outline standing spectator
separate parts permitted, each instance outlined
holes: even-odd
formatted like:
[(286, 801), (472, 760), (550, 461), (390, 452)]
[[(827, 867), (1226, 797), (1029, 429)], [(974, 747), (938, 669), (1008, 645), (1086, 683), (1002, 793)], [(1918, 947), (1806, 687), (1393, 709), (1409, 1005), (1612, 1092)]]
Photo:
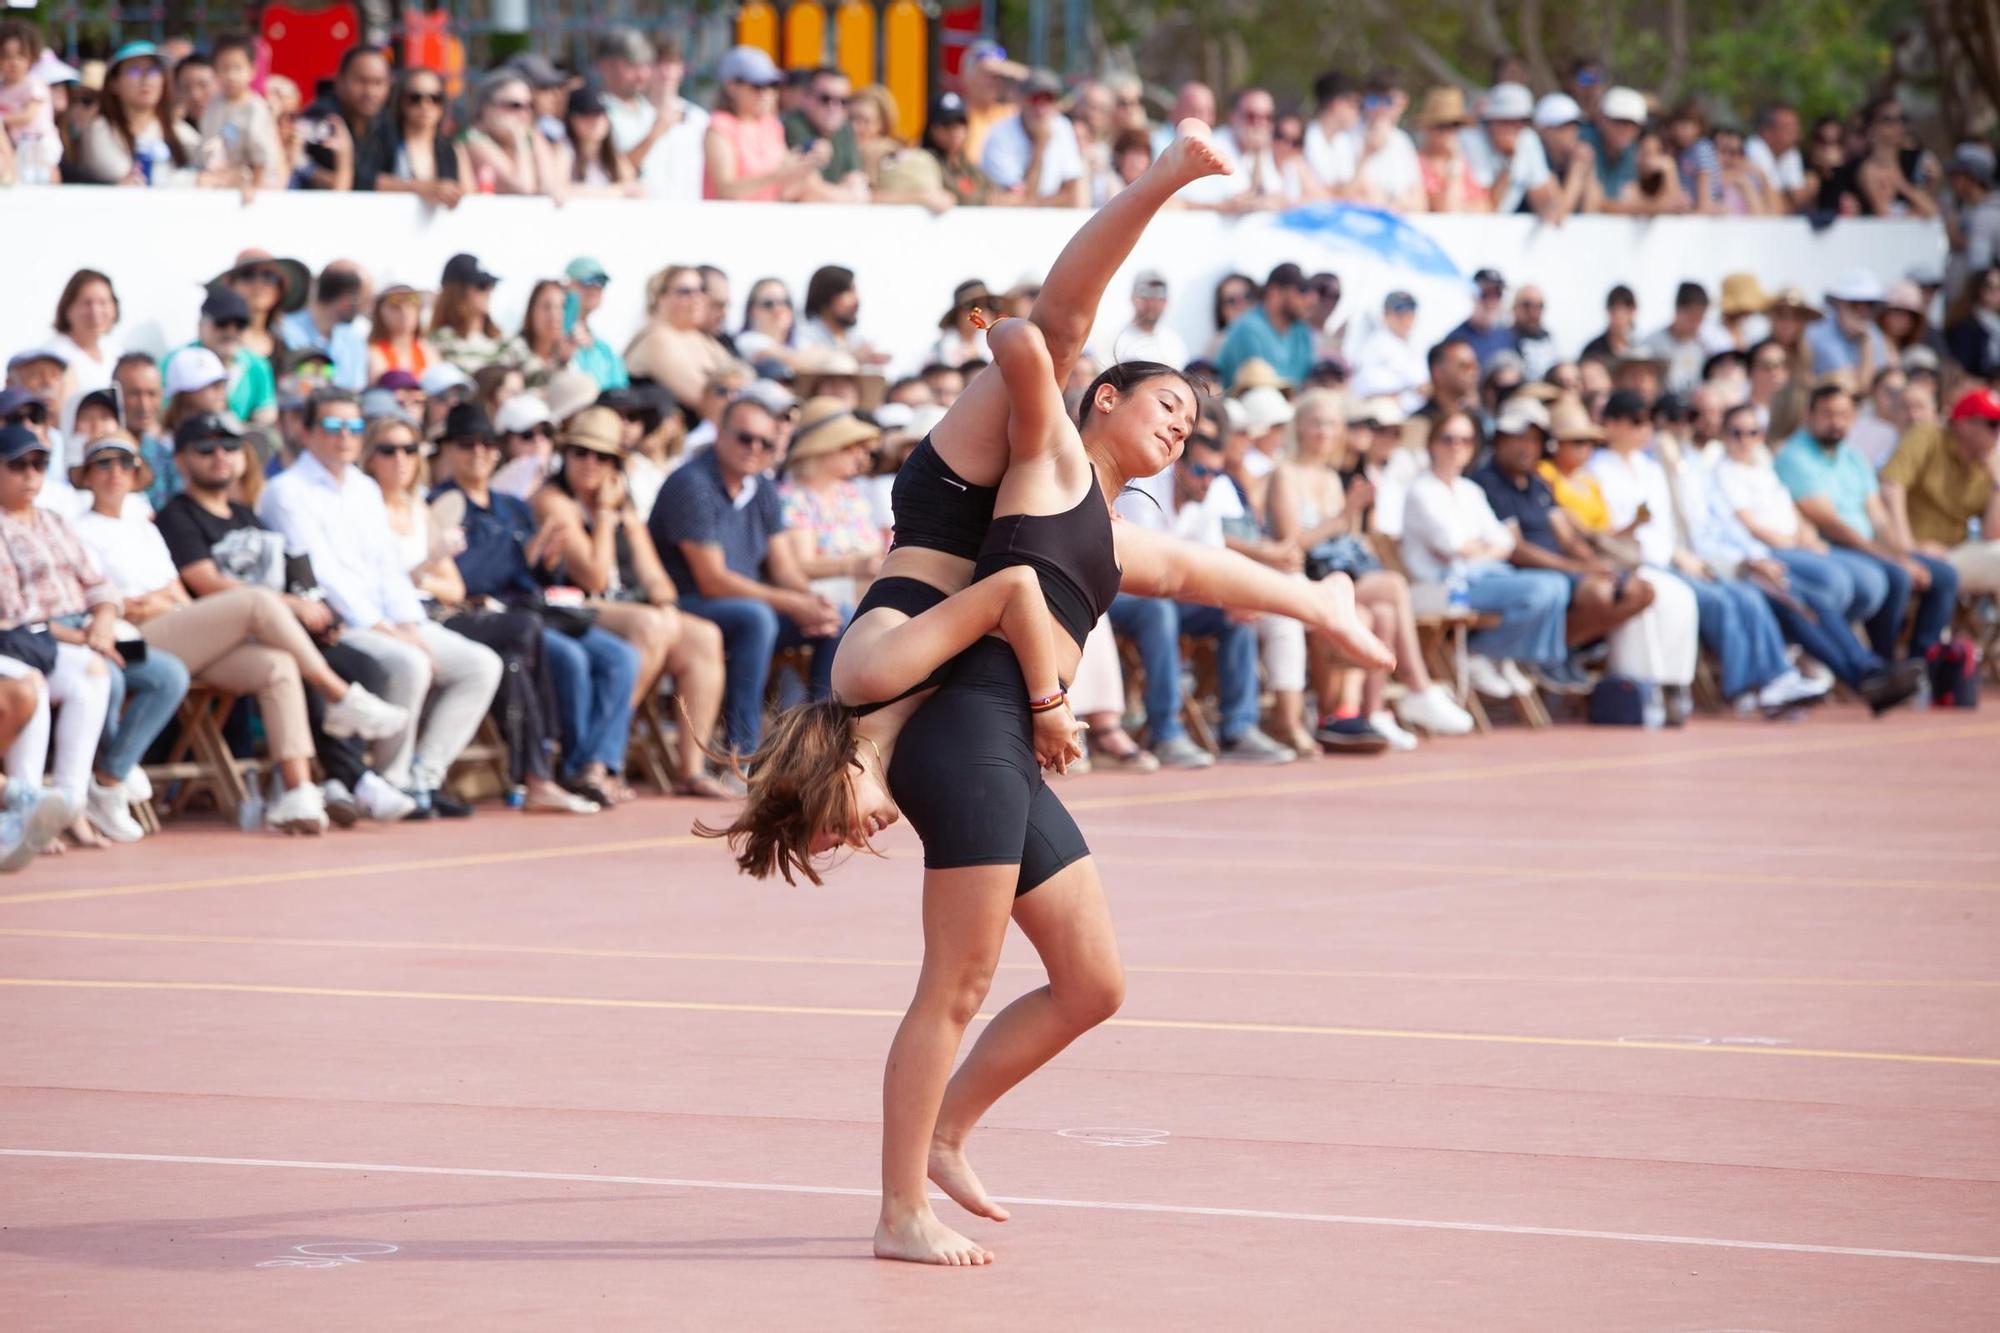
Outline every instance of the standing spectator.
[(308, 126), (302, 132), (307, 142), (306, 155), (312, 167), (308, 188), (373, 190), (377, 186), (371, 172), (361, 159), (360, 148), (379, 132), (392, 87), (389, 55), (380, 47), (357, 45), (349, 48), (341, 57), (330, 98), (320, 96), (299, 117)]
[(170, 64), (169, 79), (172, 85), (179, 119), (198, 132), (201, 121), (216, 92), (217, 78), (214, 64), (208, 57), (198, 52), (189, 52), (176, 58), (170, 41), (160, 52), (162, 59)]
[(640, 150), (644, 135), (637, 143), (620, 138), (615, 146), (630, 158), (647, 196), (671, 202), (695, 203), (704, 196), (704, 143), (709, 124), (709, 112), (680, 94), (687, 69), (681, 42), (673, 36), (663, 35), (657, 44), (649, 92), (657, 113), (648, 134), (655, 137), (650, 147)]
[(1192, 206), (1236, 213), (1284, 207), (1319, 192), (1308, 187), (1306, 171), (1301, 160), (1294, 158), (1288, 166), (1281, 166), (1274, 152), (1275, 100), (1266, 89), (1251, 87), (1240, 90), (1233, 99), (1229, 125), (1214, 132), (1213, 145), (1233, 169), (1229, 174), (1208, 176), (1183, 189), (1179, 198)]
[(1923, 148), (1911, 146), (1903, 107), (1894, 97), (1877, 97), (1863, 109), (1862, 120), (1866, 135), (1866, 154), (1850, 164), (1843, 174), (1841, 185), (1858, 199), (1863, 216), (1938, 216), (1937, 202), (1927, 182), (1935, 177), (1937, 164)]
[(847, 108), (853, 89), (846, 75), (835, 67), (822, 67), (813, 71), (808, 79), (802, 108), (783, 117), (786, 146), (795, 151), (810, 151), (823, 141), (830, 149), (819, 168), (817, 180), (808, 177), (802, 197), (809, 202), (859, 202), (868, 199), (867, 179), (853, 127), (849, 124)]
[(535, 131), (531, 85), (517, 71), (503, 67), (483, 77), (474, 92), (474, 120), (462, 136), (478, 192), (491, 194), (567, 196), (568, 188), (555, 147)]
[(380, 128), (360, 147), (365, 161), (359, 174), (374, 191), (414, 193), (432, 207), (455, 208), (475, 179), (465, 145), (445, 134), (445, 87), (440, 73), (422, 66), (405, 69), (398, 78), (393, 107), (382, 118)]
[(1536, 210), (1543, 220), (1558, 225), (1574, 213), (1599, 211), (1603, 195), (1596, 176), (1596, 150), (1582, 139), (1582, 112), (1575, 100), (1563, 93), (1549, 93), (1536, 102), (1533, 115), (1533, 127), (1548, 166), (1554, 190), (1545, 204)]
[(75, 145), (74, 166), (76, 179), (83, 183), (161, 187), (195, 185), (198, 177), (199, 135), (178, 116), (167, 84), (165, 67), (152, 42), (127, 42), (116, 51), (108, 65), (96, 115), (88, 120)]
[(1636, 297), (1631, 288), (1623, 284), (1617, 284), (1606, 295), (1607, 326), (1604, 332), (1585, 344), (1581, 355), (1583, 360), (1595, 360), (1612, 365), (1632, 355), (1639, 348), (1635, 336), (1637, 304)]
[(970, 148), (970, 132), (966, 105), (958, 94), (948, 92), (940, 96), (931, 109), (924, 131), (923, 145), (938, 163), (943, 186), (960, 205), (984, 205), (992, 201), (993, 185), (980, 168)]
[(1552, 370), (1561, 360), (1553, 334), (1545, 326), (1545, 298), (1541, 287), (1529, 284), (1517, 289), (1512, 308), (1512, 333), (1516, 350), (1522, 359), (1525, 378), (1531, 381), (1547, 380)]
[(1428, 90), (1416, 124), (1423, 136), (1419, 151), (1419, 166), (1428, 211), (1452, 213), (1492, 211), (1491, 193), (1476, 182), (1460, 136), (1471, 125), (1462, 90), (1446, 85)]
[(1994, 150), (1983, 144), (1968, 143), (1957, 146), (1945, 170), (1955, 206), (1944, 214), (1951, 251), (1948, 280), (1951, 291), (1961, 290), (1967, 276), (1993, 266), (2000, 258), (2000, 190), (1996, 190), (1996, 162)]
[(438, 296), (434, 301), (430, 329), (430, 344), (439, 356), (470, 376), (503, 360), (503, 334), (490, 315), (491, 295), (499, 277), (483, 268), (475, 256), (463, 253), (452, 256), (443, 270)]
[(987, 135), (980, 159), (981, 170), (1000, 189), (1017, 193), (1023, 203), (1073, 207), (1088, 207), (1088, 179), (1073, 125), (1056, 109), (1062, 83), (1051, 71), (1037, 69), (1024, 83), (1022, 108), (1015, 115), (998, 122)]
[(244, 346), (244, 335), (250, 323), (250, 309), (242, 297), (228, 287), (212, 287), (201, 308), (198, 341), (175, 353), (167, 364), (170, 384), (176, 380), (172, 367), (195, 346), (212, 352), (228, 373), (227, 410), (245, 424), (270, 424), (277, 416), (276, 380), (270, 360)]
[(987, 136), (993, 126), (1013, 112), (1013, 88), (1028, 75), (1025, 67), (1009, 60), (1005, 49), (995, 42), (981, 41), (968, 48), (961, 62), (958, 93), (967, 118), (966, 154), (973, 161), (979, 160)]
[(171, 433), (162, 427), (163, 383), (157, 364), (145, 353), (127, 353), (120, 357), (112, 374), (122, 408), (124, 427), (140, 445), (140, 457), (155, 477), (145, 494), (155, 513), (182, 487), (173, 463)]
[(1598, 189), (1604, 211), (1628, 213), (1650, 211), (1633, 202), (1632, 189), (1638, 186), (1640, 173), (1639, 144), (1648, 115), (1644, 97), (1632, 88), (1619, 86), (1604, 91), (1598, 116), (1581, 130), (1582, 142), (1591, 148), (1594, 155)]
[(252, 85), (256, 63), (256, 40), (246, 34), (230, 34), (218, 39), (213, 55), (217, 91), (198, 115), (189, 111), (201, 135), (205, 167), (217, 173), (219, 181), (245, 188), (286, 188), (290, 171), (279, 145), (270, 106)]
[(112, 382), (113, 370), (124, 350), (122, 341), (113, 331), (121, 316), (120, 306), (109, 276), (96, 270), (80, 269), (71, 276), (59, 297), (53, 326), (56, 336), (48, 346), (65, 360), (70, 391), (83, 393), (106, 387)]
[[(1880, 474), (1881, 500), (1889, 518), (1890, 542), (1899, 550), (1947, 560), (1956, 572), (1961, 593), (2000, 594), (2000, 459), (2000, 393), (1986, 386), (1966, 390), (1953, 406), (1948, 423), (1913, 426)], [(1980, 539), (1971, 540), (1970, 525), (1978, 520)]]
[(1587, 57), (1580, 57), (1572, 63), (1563, 85), (1564, 92), (1576, 102), (1587, 120), (1594, 120), (1599, 116), (1608, 81), (1604, 67), (1600, 61)]
[(1133, 320), (1114, 338), (1107, 361), (1142, 360), (1156, 362), (1177, 368), (1184, 367), (1189, 360), (1186, 345), (1173, 329), (1162, 324), (1168, 303), (1168, 283), (1157, 270), (1145, 269), (1135, 276), (1132, 292)]
[(1758, 216), (1783, 212), (1782, 203), (1762, 174), (1746, 157), (1742, 132), (1732, 127), (1717, 127), (1712, 137), (1717, 163), (1714, 175), (1709, 178), (1709, 187), (1698, 199), (1696, 211), (1737, 216)]
[(746, 396), (728, 404), (715, 445), (695, 454), (665, 481), (647, 526), (680, 595), (682, 610), (716, 623), (723, 635), (727, 674), (723, 704), (729, 744), (742, 754), (754, 751), (761, 737), (763, 699), (774, 650), (789, 645), (809, 645), (813, 650), (812, 689), (818, 697), (828, 692), (834, 643), (848, 612), (811, 592), (786, 529), (778, 494), (764, 475), (779, 457), (781, 424), (762, 404)]
[(1889, 358), (1887, 343), (1875, 320), (1886, 293), (1881, 281), (1870, 268), (1855, 268), (1845, 272), (1825, 294), (1834, 318), (1819, 323), (1806, 333), (1806, 342), (1811, 354), (1811, 373), (1818, 378), (1839, 371), (1851, 371), (1850, 392), (1860, 392)]
[(710, 117), (705, 139), (705, 198), (766, 201), (803, 199), (823, 166), (831, 159), (832, 143), (816, 144), (804, 154), (787, 149), (785, 128), (777, 114), (777, 93), (783, 77), (768, 55), (757, 47), (737, 46), (724, 57), (716, 71), (722, 94), (720, 103)]
[(32, 71), (43, 48), (38, 30), (32, 23), (17, 20), (0, 20), (0, 140), (11, 141), (20, 183), (56, 183), (63, 152), (62, 141), (57, 129), (53, 97), (48, 87)]
[(1361, 101), (1361, 123), (1354, 182), (1349, 198), (1404, 213), (1424, 212), (1427, 206), (1422, 170), (1415, 143), (1397, 124), (1407, 103), (1407, 94), (1386, 74), (1377, 74), (1369, 79)]
[(1354, 355), (1354, 379), (1368, 385), (1368, 396), (1384, 396), (1396, 399), (1405, 412), (1412, 411), (1424, 402), (1431, 379), (1426, 355), (1412, 340), (1418, 306), (1413, 296), (1403, 291), (1391, 291), (1384, 301), (1381, 325), (1368, 335)]
[(1760, 171), (1771, 188), (1777, 192), (1780, 212), (1803, 212), (1811, 207), (1813, 195), (1807, 181), (1804, 160), (1800, 150), (1801, 126), (1797, 109), (1782, 103), (1766, 105), (1758, 117), (1757, 132), (1744, 143), (1745, 154), (1750, 164)]
[(1710, 303), (1707, 291), (1698, 283), (1684, 280), (1677, 289), (1673, 317), (1669, 324), (1638, 343), (1639, 352), (1664, 362), (1666, 387), (1679, 393), (1691, 392), (1701, 381), (1703, 367), (1711, 353), (1723, 348), (1712, 344), (1703, 331)]
[(590, 257), (577, 257), (565, 269), (568, 293), (564, 306), (568, 338), (574, 350), (569, 361), (570, 367), (588, 374), (602, 390), (622, 389), (630, 383), (624, 360), (611, 345), (592, 331), (588, 322), (601, 306), (610, 277), (602, 264)]
[(1448, 336), (1467, 343), (1472, 347), (1483, 371), (1501, 352), (1519, 353), (1520, 345), (1517, 331), (1501, 321), (1500, 314), (1506, 291), (1505, 280), (1497, 270), (1484, 267), (1474, 274), (1475, 301), (1472, 313)]
[(1880, 608), (1866, 621), (1872, 648), (1886, 661), (1896, 661), (1905, 617), (1913, 591), (1919, 599), (1912, 622), (1911, 653), (1919, 657), (1947, 632), (1958, 589), (1955, 567), (1937, 556), (1900, 546), (1873, 470), (1847, 440), (1855, 416), (1852, 396), (1838, 384), (1821, 384), (1810, 395), (1806, 425), (1777, 451), (1775, 469), (1804, 515), (1832, 547), (1830, 554), (1852, 579), (1862, 599)]
[(1345, 195), (1357, 173), (1361, 117), (1361, 93), (1342, 72), (1329, 71), (1320, 75), (1313, 84), (1314, 113), (1304, 130), (1302, 150), (1306, 162), (1320, 186), (1337, 197)]
[(1557, 224), (1574, 209), (1563, 202), (1563, 184), (1553, 175), (1537, 134), (1527, 126), (1534, 113), (1534, 96), (1521, 83), (1499, 83), (1488, 91), (1480, 104), (1480, 123), (1462, 132), (1462, 148), (1475, 186), (1486, 193), (1494, 212), (1504, 214), (1527, 212)]
[(305, 308), (285, 318), (278, 328), (285, 345), (293, 350), (316, 349), (331, 358), (332, 378), (334, 385), (358, 393), (370, 384), (370, 357), (360, 319), (365, 277), (357, 267), (347, 261), (335, 261), (322, 270), (315, 282), (312, 300)]
[(633, 378), (658, 381), (669, 389), (683, 409), (697, 411), (707, 378), (736, 363), (734, 357), (703, 328), (708, 316), (708, 294), (699, 268), (673, 264), (650, 279), (647, 288), (650, 321), (625, 350), (625, 363)]
[(1315, 296), (1300, 266), (1286, 261), (1272, 270), (1263, 288), (1261, 302), (1231, 324), (1214, 359), (1225, 386), (1233, 389), (1238, 371), (1251, 358), (1261, 358), (1276, 370), (1279, 377), (1295, 386), (1304, 382), (1314, 362), (1314, 333), (1307, 322), (1313, 307)]
[(314, 394), (306, 406), (305, 454), (263, 489), (258, 516), (313, 562), (314, 573), (344, 625), (342, 641), (375, 659), (390, 675), (385, 697), (409, 710), (412, 721), (395, 745), (384, 776), (411, 795), (420, 818), (426, 810), (451, 817), (469, 816), (471, 808), (440, 794), (450, 765), (472, 740), (501, 679), (499, 655), (429, 620), (405, 569), (377, 486), (355, 468), (363, 425), (353, 395), (331, 388)]
[(563, 114), (564, 139), (556, 145), (555, 156), (559, 172), (567, 182), (567, 195), (575, 196), (635, 197), (643, 193), (630, 160), (615, 145), (604, 99), (587, 86), (569, 92)]
[(1719, 176), (1719, 159), (1716, 146), (1707, 135), (1706, 120), (1698, 104), (1689, 99), (1674, 107), (1665, 118), (1662, 128), (1663, 145), (1673, 158), (1682, 191), (1692, 203), (1692, 211), (1706, 211)]
[(371, 340), (368, 345), (368, 371), (371, 384), (391, 370), (401, 370), (420, 378), (439, 361), (438, 353), (423, 334), (423, 311), (425, 293), (404, 280), (388, 283), (377, 296), (369, 324)]
[(1167, 149), (1176, 135), (1178, 124), (1184, 119), (1195, 119), (1212, 128), (1217, 124), (1218, 104), (1214, 90), (1200, 81), (1191, 80), (1183, 83), (1177, 88), (1175, 99), (1164, 118), (1152, 129), (1152, 150), (1155, 157)]
[(1954, 315), (1946, 328), (1945, 341), (1951, 355), (1970, 376), (1991, 381), (2000, 375), (2000, 262), (1970, 278), (1964, 296), (1955, 304)]
[(782, 280), (768, 277), (759, 279), (752, 285), (746, 300), (743, 322), (734, 339), (740, 357), (762, 372), (772, 367), (789, 374), (796, 369), (797, 357), (792, 341), (796, 312), (792, 297)]

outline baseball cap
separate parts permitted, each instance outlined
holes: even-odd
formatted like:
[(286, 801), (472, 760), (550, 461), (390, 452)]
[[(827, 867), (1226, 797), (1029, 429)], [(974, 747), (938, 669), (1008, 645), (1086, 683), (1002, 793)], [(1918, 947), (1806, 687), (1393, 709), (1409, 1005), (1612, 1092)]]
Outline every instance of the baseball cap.
[(235, 439), (241, 438), (241, 433), (223, 414), (203, 413), (185, 419), (174, 429), (173, 440), (175, 450), (179, 451), (210, 440), (226, 438)]
[(1886, 291), (1879, 277), (1869, 268), (1858, 267), (1846, 271), (1826, 292), (1827, 299), (1866, 304), (1880, 304), (1884, 299)]
[(574, 282), (586, 285), (603, 285), (609, 282), (609, 276), (602, 263), (593, 257), (581, 256), (572, 260), (565, 269), (565, 276)]
[(441, 281), (446, 284), (458, 283), (479, 287), (491, 287), (499, 281), (498, 276), (483, 269), (476, 257), (468, 253), (461, 253), (453, 256), (447, 263), (443, 271)]
[(48, 405), (42, 397), (17, 387), (0, 388), (0, 417), (13, 413), (30, 404), (38, 405), (46, 415)]
[(208, 348), (197, 345), (183, 349), (172, 358), (168, 364), (164, 389), (168, 396), (195, 391), (226, 380), (227, 371), (217, 355)]
[(1492, 267), (1479, 269), (1473, 276), (1473, 283), (1476, 288), (1494, 288), (1504, 291), (1506, 287), (1506, 283), (1501, 273)]
[(783, 385), (774, 380), (761, 378), (753, 382), (738, 393), (737, 397), (755, 402), (774, 416), (786, 415), (799, 405), (799, 398)]
[(421, 389), (421, 383), (417, 376), (406, 370), (399, 368), (393, 368), (384, 372), (378, 379), (373, 387), (397, 392)]
[(549, 89), (562, 86), (568, 80), (546, 56), (536, 52), (527, 52), (515, 56), (507, 63), (538, 89)]
[(218, 285), (209, 288), (200, 310), (201, 317), (218, 323), (235, 322), (249, 323), (251, 312), (247, 300), (232, 288)]
[(1134, 297), (1165, 298), (1168, 294), (1168, 285), (1166, 279), (1158, 270), (1146, 269), (1135, 275), (1133, 290)]
[(1501, 409), (1496, 422), (1496, 433), (1500, 435), (1520, 435), (1537, 428), (1546, 434), (1552, 430), (1549, 414), (1544, 404), (1533, 397), (1517, 396), (1508, 399)]
[(1648, 120), (1648, 110), (1644, 96), (1630, 87), (1614, 86), (1606, 91), (1601, 101), (1601, 115), (1608, 121), (1620, 121), (1643, 125)]
[(2000, 423), (2000, 394), (1987, 387), (1979, 387), (1966, 391), (1955, 403), (1949, 415), (1950, 420), (1979, 420), (1991, 423)]
[(1533, 125), (1538, 129), (1556, 128), (1574, 123), (1582, 119), (1581, 107), (1573, 98), (1563, 93), (1550, 93), (1545, 95), (1535, 104), (1532, 117)]
[(1024, 98), (1047, 97), (1058, 97), (1062, 91), (1062, 83), (1059, 77), (1051, 70), (1039, 68), (1030, 72), (1023, 84), (1023, 94)]
[(567, 98), (565, 113), (567, 117), (593, 116), (608, 113), (602, 97), (596, 90), (585, 85), (570, 91)]
[(1926, 306), (1921, 289), (1914, 280), (1904, 279), (1891, 285), (1885, 294), (1884, 303), (1886, 309), (1899, 310), (1920, 315), (1926, 314)]
[(1644, 421), (1649, 418), (1649, 407), (1644, 397), (1636, 391), (1629, 389), (1619, 389), (1611, 393), (1607, 399), (1602, 412), (1603, 419), (1633, 420)]
[(1417, 310), (1417, 301), (1408, 291), (1397, 290), (1389, 293), (1384, 301), (1384, 310), (1389, 313), (1407, 313)]
[(38, 452), (45, 454), (49, 453), (49, 447), (40, 437), (23, 425), (9, 424), (0, 427), (0, 460), (11, 461)]
[(1486, 121), (1525, 121), (1530, 119), (1535, 109), (1534, 97), (1525, 86), (1516, 82), (1504, 82), (1493, 86), (1488, 92), (1481, 105), (1481, 118)]
[(536, 425), (552, 424), (554, 420), (548, 405), (540, 396), (532, 393), (519, 393), (501, 406), (493, 425), (502, 434), (523, 434)]
[(967, 109), (962, 98), (956, 93), (946, 92), (937, 99), (932, 106), (929, 119), (932, 124), (962, 124), (967, 122), (968, 116)]
[(1295, 408), (1279, 388), (1260, 386), (1247, 390), (1240, 398), (1244, 411), (1247, 428), (1252, 432), (1260, 434), (1291, 422), (1295, 415)]
[[(440, 439), (446, 442), (464, 440), (492, 440), (495, 436), (495, 429), (483, 406), (476, 402), (455, 404), (447, 414)], [(518, 395), (509, 401), (510, 405), (526, 395)]]
[(66, 369), (69, 361), (62, 353), (51, 347), (42, 346), (26, 349), (12, 355), (7, 362), (7, 369), (10, 373), (16, 369), (39, 360), (49, 360)]
[(975, 43), (968, 48), (964, 57), (965, 63), (975, 65), (993, 61), (1005, 62), (1010, 58), (1005, 47), (997, 42), (988, 40)]
[(441, 362), (425, 369), (419, 379), (419, 386), (428, 397), (438, 397), (455, 389), (472, 387), (474, 382), (463, 370), (448, 362)]
[(738, 45), (725, 54), (718, 66), (716, 76), (719, 82), (737, 82), (759, 87), (773, 87), (783, 82), (783, 76), (769, 54), (756, 46)]
[(1992, 188), (1995, 182), (1996, 158), (1993, 150), (1985, 145), (1977, 142), (1966, 142), (1956, 146), (1946, 166), (1946, 173), (1967, 175), (1983, 188)]
[(371, 422), (381, 418), (393, 418), (414, 426), (414, 420), (402, 407), (393, 390), (378, 387), (366, 390), (360, 395), (359, 406), (364, 421)]

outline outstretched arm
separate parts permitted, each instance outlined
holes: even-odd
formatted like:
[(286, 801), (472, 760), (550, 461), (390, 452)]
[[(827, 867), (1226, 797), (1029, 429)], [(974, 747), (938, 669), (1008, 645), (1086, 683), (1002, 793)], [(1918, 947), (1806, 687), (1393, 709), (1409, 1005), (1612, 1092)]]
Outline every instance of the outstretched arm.
[(1124, 592), (1239, 610), (1290, 616), (1326, 638), (1345, 658), (1366, 668), (1388, 670), (1394, 666), (1394, 654), (1356, 618), (1352, 580), (1340, 573), (1315, 582), (1277, 572), (1233, 552), (1204, 546), (1120, 521), (1113, 524)]

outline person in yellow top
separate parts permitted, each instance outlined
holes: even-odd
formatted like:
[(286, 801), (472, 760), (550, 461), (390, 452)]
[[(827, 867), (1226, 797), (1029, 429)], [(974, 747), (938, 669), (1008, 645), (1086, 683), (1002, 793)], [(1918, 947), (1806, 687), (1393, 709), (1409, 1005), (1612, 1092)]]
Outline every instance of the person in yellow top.
[(1604, 434), (1576, 399), (1558, 401), (1551, 415), (1551, 432), (1555, 445), (1552, 458), (1541, 461), (1536, 472), (1549, 486), (1558, 504), (1586, 533), (1599, 534), (1609, 531), (1611, 524), (1608, 506), (1597, 481), (1584, 470), (1596, 446), (1604, 440)]
[(967, 49), (961, 68), (960, 82), (968, 133), (965, 145), (966, 160), (978, 163), (987, 133), (994, 125), (1019, 111), (1013, 91), (1029, 72), (1025, 66), (1009, 59), (1006, 49), (993, 41), (982, 41)]
[[(1948, 560), (1958, 572), (1961, 592), (2000, 593), (2000, 393), (1984, 386), (1966, 391), (1952, 408), (1948, 423), (1912, 426), (1879, 474), (1880, 494), (1890, 518), (1890, 536), (1897, 546)], [(1969, 540), (1969, 523), (1976, 517), (1981, 521), (1980, 540)]]

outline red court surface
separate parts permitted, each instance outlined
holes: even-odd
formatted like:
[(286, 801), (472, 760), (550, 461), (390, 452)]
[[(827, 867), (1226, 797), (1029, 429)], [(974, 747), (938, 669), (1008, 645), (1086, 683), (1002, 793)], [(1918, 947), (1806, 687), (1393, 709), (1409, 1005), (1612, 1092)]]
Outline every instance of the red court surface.
[[(486, 813), (470, 826), (361, 830), (308, 843), (185, 829), (128, 853), (75, 854), (0, 883), (0, 1303), (10, 1329), (1295, 1329), (1888, 1330), (1992, 1328), (2000, 1298), (2000, 723), (1942, 712), (1879, 722), (1831, 708), (1801, 726), (1717, 720), (1657, 736), (1576, 728), (1429, 745), (1411, 757), (1137, 778), (1093, 775), (1063, 788), (1100, 855), (1131, 974), (1127, 1007), (996, 1108), (971, 1144), (975, 1163), (1015, 1216), (1002, 1227), (939, 1208), (1000, 1255), (986, 1270), (923, 1269), (871, 1260), (881, 1060), (915, 976), (919, 858), (905, 828), (818, 890), (739, 882), (719, 849), (687, 838), (693, 803), (647, 800), (590, 823)], [(1031, 951), (1013, 938), (989, 1009), (1040, 981)]]

